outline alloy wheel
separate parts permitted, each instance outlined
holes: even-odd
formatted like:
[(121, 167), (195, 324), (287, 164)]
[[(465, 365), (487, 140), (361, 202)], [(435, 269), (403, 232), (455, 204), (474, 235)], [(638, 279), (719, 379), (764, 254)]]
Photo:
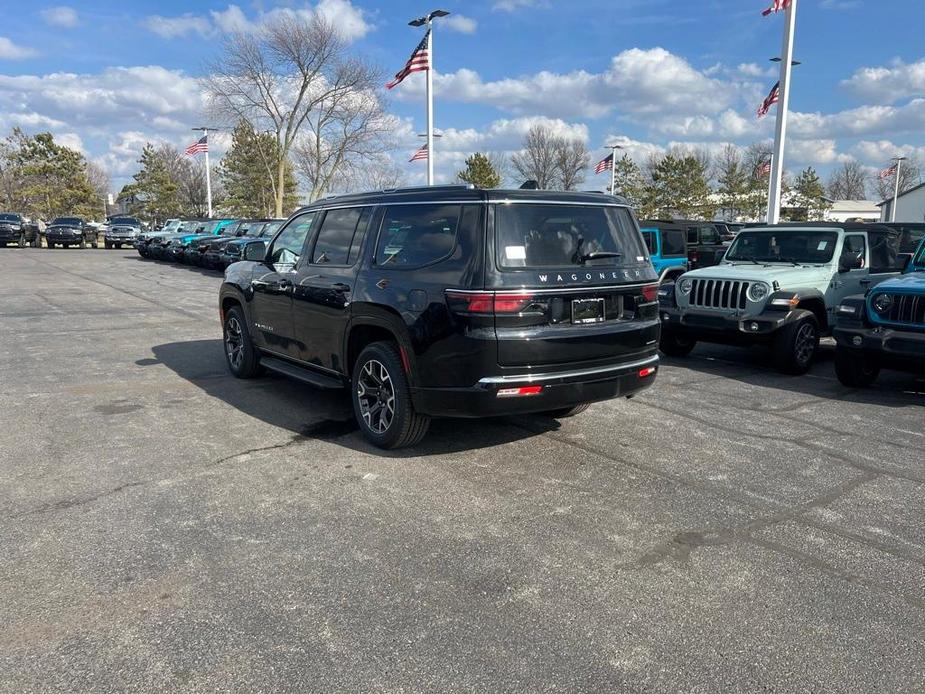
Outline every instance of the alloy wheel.
[(244, 358), (244, 339), (242, 326), (236, 317), (232, 316), (228, 320), (226, 324), (225, 337), (225, 348), (228, 359), (233, 369), (237, 370), (241, 368)]
[(813, 325), (807, 323), (800, 327), (797, 333), (795, 341), (795, 355), (798, 362), (802, 365), (809, 363), (815, 353), (816, 345), (816, 331)]
[(377, 434), (384, 434), (390, 427), (395, 417), (395, 394), (393, 382), (385, 366), (377, 360), (371, 359), (364, 364), (357, 382), (357, 395), (361, 414), (366, 425), (371, 431)]

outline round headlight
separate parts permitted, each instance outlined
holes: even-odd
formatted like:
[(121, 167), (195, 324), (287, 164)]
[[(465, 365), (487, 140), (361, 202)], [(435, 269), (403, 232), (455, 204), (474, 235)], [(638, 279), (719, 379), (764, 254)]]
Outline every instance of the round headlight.
[(893, 306), (893, 298), (891, 294), (881, 293), (874, 298), (872, 302), (873, 308), (879, 313), (885, 313)]
[(758, 282), (749, 285), (747, 292), (747, 298), (753, 302), (761, 302), (768, 296), (769, 288), (766, 284)]
[(692, 280), (688, 279), (682, 279), (678, 285), (679, 290), (684, 294), (690, 294), (692, 287)]

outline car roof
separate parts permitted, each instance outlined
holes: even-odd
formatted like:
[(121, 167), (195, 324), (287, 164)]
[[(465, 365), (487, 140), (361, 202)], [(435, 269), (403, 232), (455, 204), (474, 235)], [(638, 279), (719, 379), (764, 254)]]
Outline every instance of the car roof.
[(332, 196), (318, 200), (300, 209), (299, 212), (320, 208), (359, 205), (378, 205), (382, 204), (443, 202), (452, 203), (474, 202), (525, 201), (628, 206), (628, 202), (622, 197), (596, 192), (570, 192), (543, 190), (511, 189), (482, 189), (461, 185), (447, 185), (394, 189)]
[(868, 224), (855, 222), (834, 222), (786, 222), (773, 225), (765, 225), (751, 226), (742, 231), (783, 230), (831, 230), (835, 231), (842, 230), (846, 232), (857, 232), (873, 230), (877, 230), (886, 231), (890, 233), (897, 233), (895, 230), (885, 225), (877, 223)]

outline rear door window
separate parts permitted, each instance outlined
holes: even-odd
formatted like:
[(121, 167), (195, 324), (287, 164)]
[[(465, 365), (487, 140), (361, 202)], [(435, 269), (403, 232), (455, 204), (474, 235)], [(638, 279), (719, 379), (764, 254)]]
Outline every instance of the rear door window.
[(685, 241), (685, 233), (680, 230), (662, 230), (662, 255), (666, 257), (672, 256), (681, 257), (686, 257), (687, 253), (687, 245)]
[(648, 230), (642, 230), (642, 236), (648, 251), (649, 251), (650, 255), (657, 255), (657, 250), (656, 231)]
[(870, 245), (870, 272), (875, 273), (901, 272), (903, 260), (900, 255), (900, 233), (889, 231), (870, 230), (868, 234)]
[(628, 211), (624, 208), (605, 206), (585, 206), (562, 204), (502, 204), (495, 207), (496, 238), (498, 265), (503, 268), (545, 268), (622, 266), (645, 262), (645, 247)]
[(417, 205), (398, 205), (387, 208), (383, 219), (376, 250), (376, 265), (400, 269), (411, 269), (431, 264), (450, 256), (456, 247), (457, 233), (462, 210), (460, 205), (421, 204)]

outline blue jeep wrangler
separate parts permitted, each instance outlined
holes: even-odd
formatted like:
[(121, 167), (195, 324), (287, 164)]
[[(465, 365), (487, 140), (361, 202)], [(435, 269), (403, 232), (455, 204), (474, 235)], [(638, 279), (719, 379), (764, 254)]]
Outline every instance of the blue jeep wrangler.
[(901, 276), (878, 284), (866, 294), (847, 297), (837, 308), (834, 335), (837, 341), (835, 366), (837, 375), (842, 384), (851, 387), (869, 386), (877, 377), (881, 367), (925, 374), (925, 238), (914, 254), (909, 260)]
[(673, 281), (689, 270), (689, 264), (687, 242), (687, 230), (685, 226), (667, 223), (648, 222), (641, 225), (641, 232), (647, 246), (653, 265), (661, 283)]

